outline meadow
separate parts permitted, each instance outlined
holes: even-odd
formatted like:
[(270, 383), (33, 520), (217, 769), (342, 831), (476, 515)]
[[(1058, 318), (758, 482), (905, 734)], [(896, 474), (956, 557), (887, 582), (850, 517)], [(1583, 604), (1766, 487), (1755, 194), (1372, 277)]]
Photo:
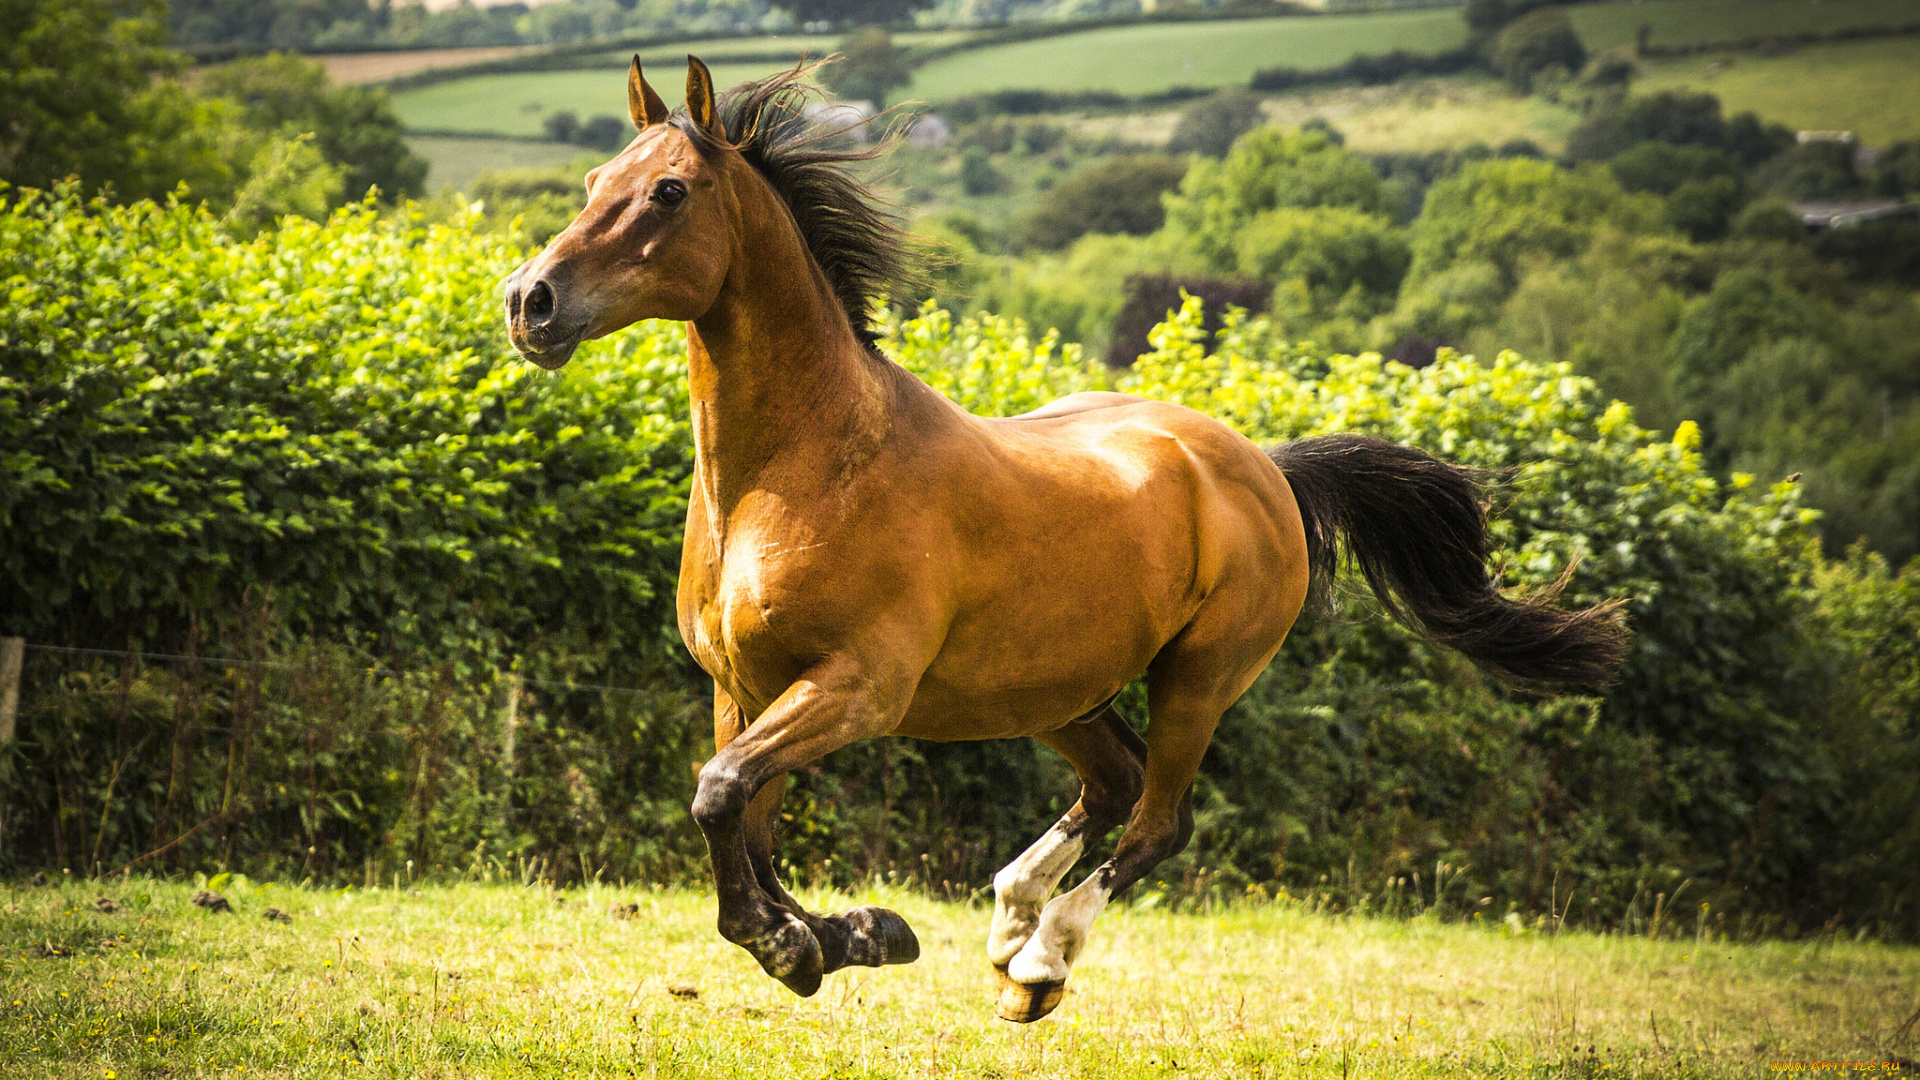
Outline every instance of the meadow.
[(1113, 26), (1080, 33), (971, 49), (934, 60), (916, 70), (911, 95), (934, 103), (1002, 89), (1097, 90), (1139, 96), (1180, 87), (1242, 86), (1262, 67), (1329, 67), (1359, 53), (1401, 49), (1433, 53), (1457, 46), (1466, 38), (1458, 10), (1446, 8), (1370, 14)]
[(1588, 49), (1595, 50), (1634, 45), (1641, 24), (1650, 27), (1650, 43), (1656, 46), (1684, 46), (1870, 27), (1894, 27), (1920, 22), (1920, 9), (1909, 0), (1646, 0), (1632, 3), (1603, 3), (1572, 5), (1567, 10)]
[[(1740, 944), (1698, 935), (1686, 916), (1661, 938), (1555, 932), (1550, 922), (1332, 915), (1300, 900), (1250, 900), (1173, 913), (1153, 893), (1102, 916), (1059, 1012), (1027, 1028), (993, 1017), (994, 977), (983, 958), (988, 902), (942, 902), (878, 885), (856, 896), (806, 891), (802, 900), (822, 909), (875, 901), (898, 908), (917, 928), (924, 954), (913, 966), (836, 972), (813, 999), (794, 998), (713, 931), (713, 898), (698, 892), (600, 885), (570, 890), (502, 883), (331, 890), (219, 881), (235, 910), (217, 915), (190, 905), (188, 882), (139, 879), (0, 888), (0, 1071), (11, 1077), (353, 1076), (1152, 1077), (1759, 1076), (1792, 1061), (1890, 1061), (1913, 1056), (1920, 951), (1846, 939)], [(270, 906), (292, 921), (263, 919)]]
[[(541, 135), (543, 118), (560, 111), (572, 111), (582, 119), (600, 114), (626, 116), (626, 65), (624, 61), (592, 70), (495, 74), (442, 82), (393, 94), (394, 108), (410, 131), (443, 134), (497, 135), (527, 137)], [(741, 63), (714, 63), (710, 65), (717, 84), (725, 88), (793, 65), (788, 60)], [(670, 60), (662, 59), (659, 73), (650, 78), (670, 105), (679, 104), (684, 83), (685, 55), (683, 51)]]
[(1800, 129), (1839, 129), (1855, 131), (1866, 145), (1881, 145), (1898, 140), (1920, 138), (1920, 36), (1904, 36), (1811, 45), (1778, 56), (1753, 53), (1709, 54), (1646, 62), (1635, 90), (1644, 93), (1683, 88), (1716, 94), (1729, 114), (1751, 109), (1765, 119)]
[(419, 135), (407, 138), (409, 148), (429, 162), (428, 188), (430, 193), (468, 188), (476, 177), (488, 171), (532, 167), (564, 167), (587, 156), (601, 161), (605, 154), (575, 145), (545, 141), (513, 140), (487, 137)]

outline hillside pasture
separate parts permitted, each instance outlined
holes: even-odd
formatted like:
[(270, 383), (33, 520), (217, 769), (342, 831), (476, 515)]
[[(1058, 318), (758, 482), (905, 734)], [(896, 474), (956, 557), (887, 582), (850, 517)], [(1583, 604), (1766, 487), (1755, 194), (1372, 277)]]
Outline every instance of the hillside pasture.
[(1709, 54), (1647, 62), (1635, 89), (1642, 94), (1681, 88), (1715, 94), (1729, 114), (1747, 110), (1800, 130), (1852, 130), (1869, 146), (1920, 137), (1920, 35), (1811, 45), (1779, 56), (1753, 53)]
[(429, 162), (428, 187), (430, 193), (452, 190), (464, 190), (478, 175), (490, 171), (528, 167), (560, 167), (583, 157), (592, 157), (597, 161), (607, 157), (604, 153), (569, 144), (541, 141), (473, 136), (430, 136), (408, 136), (408, 147)]
[(1264, 107), (1271, 122), (1293, 128), (1313, 118), (1325, 119), (1343, 133), (1350, 147), (1367, 153), (1426, 152), (1459, 148), (1476, 142), (1496, 147), (1513, 140), (1528, 139), (1549, 153), (1559, 153), (1580, 115), (1573, 108), (1535, 96), (1517, 96), (1501, 83), (1469, 75), (1407, 80), (1387, 86), (1334, 88), (1288, 94), (1268, 99)]
[[(572, 111), (583, 120), (596, 114), (626, 116), (625, 62), (594, 70), (500, 74), (469, 77), (403, 91), (393, 95), (394, 107), (410, 131), (440, 134), (491, 134), (524, 137), (541, 135), (543, 119), (556, 112)], [(788, 62), (713, 64), (714, 79), (724, 88), (789, 66)], [(649, 78), (670, 105), (679, 103), (684, 93), (684, 53)]]
[[(713, 930), (713, 898), (699, 892), (602, 885), (567, 891), (499, 884), (333, 890), (221, 883), (234, 911), (215, 915), (189, 905), (189, 883), (138, 880), (0, 889), (0, 1066), (9, 1077), (332, 1076), (797, 1077), (1425, 1077), (1549, 1076), (1710, 1078), (1767, 1075), (1786, 1062), (1888, 1062), (1915, 1053), (1911, 1014), (1920, 951), (1845, 940), (1735, 944), (1682, 927), (1662, 938), (1555, 933), (1546, 921), (1328, 916), (1309, 902), (1256, 900), (1175, 914), (1151, 892), (1101, 917), (1058, 1013), (1024, 1028), (993, 1017), (994, 977), (983, 956), (989, 905), (940, 902), (878, 886), (854, 896), (803, 890), (802, 901), (822, 910), (875, 901), (897, 908), (915, 925), (924, 953), (912, 966), (836, 972), (813, 999), (794, 998)], [(273, 906), (292, 922), (262, 919)], [(97, 896), (122, 909), (97, 911)]]
[(1457, 10), (1446, 8), (1368, 14), (1129, 25), (971, 49), (936, 59), (918, 69), (908, 94), (933, 103), (1005, 89), (1033, 89), (1059, 92), (1107, 91), (1136, 96), (1182, 87), (1244, 86), (1257, 69), (1274, 66), (1317, 68), (1337, 64), (1356, 54), (1402, 49), (1433, 53), (1460, 45), (1466, 32)]
[(1641, 24), (1650, 27), (1650, 43), (1655, 46), (1688, 46), (1874, 27), (1894, 27), (1920, 22), (1920, 8), (1910, 0), (1647, 0), (1634, 3), (1603, 3), (1572, 5), (1566, 9), (1588, 49), (1595, 50), (1634, 45)]
[(376, 83), (429, 71), (457, 68), (503, 59), (537, 50), (537, 46), (481, 46), (466, 48), (410, 50), (390, 50), (362, 53), (324, 54), (313, 57), (324, 66), (331, 81), (337, 85)]

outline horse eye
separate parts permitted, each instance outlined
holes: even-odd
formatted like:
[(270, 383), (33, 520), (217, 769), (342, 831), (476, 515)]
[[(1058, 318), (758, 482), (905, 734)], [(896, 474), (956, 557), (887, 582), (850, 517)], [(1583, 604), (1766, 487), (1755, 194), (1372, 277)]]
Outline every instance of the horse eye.
[(670, 179), (662, 182), (655, 188), (654, 197), (657, 201), (666, 206), (671, 207), (680, 203), (688, 194), (686, 187), (679, 181)]

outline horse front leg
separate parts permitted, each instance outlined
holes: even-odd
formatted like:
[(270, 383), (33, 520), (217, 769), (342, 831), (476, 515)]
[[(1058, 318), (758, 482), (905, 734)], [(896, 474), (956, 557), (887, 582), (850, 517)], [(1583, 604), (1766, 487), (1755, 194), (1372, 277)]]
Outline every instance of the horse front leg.
[[(765, 846), (764, 869), (771, 876), (770, 817), (778, 798), (757, 798), (770, 783), (842, 746), (890, 732), (910, 695), (910, 688), (891, 687), (844, 660), (823, 664), (788, 688), (759, 718), (747, 725), (702, 768), (692, 813), (708, 844), (718, 897), (718, 927), (723, 936), (746, 949), (767, 972), (803, 997), (816, 993), (825, 972), (846, 963), (872, 964), (905, 962), (918, 956), (918, 944), (903, 919), (882, 909), (864, 907), (832, 921), (805, 916), (775, 881), (771, 890), (760, 881), (754, 848)], [(758, 802), (760, 809), (750, 830), (748, 814)]]

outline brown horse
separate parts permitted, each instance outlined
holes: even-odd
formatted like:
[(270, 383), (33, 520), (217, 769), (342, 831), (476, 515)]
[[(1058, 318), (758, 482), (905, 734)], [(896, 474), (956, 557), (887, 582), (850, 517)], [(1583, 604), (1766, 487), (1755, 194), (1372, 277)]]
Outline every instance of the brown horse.
[[(634, 61), (628, 87), (636, 139), (586, 178), (589, 202), (572, 224), (506, 282), (509, 336), (528, 360), (557, 369), (580, 342), (652, 317), (685, 320), (696, 461), (678, 592), (679, 625), (692, 655), (714, 679), (716, 755), (702, 768), (692, 812), (711, 850), (722, 933), (798, 994), (811, 995), (829, 970), (915, 960), (919, 944), (898, 914), (871, 906), (828, 918), (804, 911), (774, 875), (772, 831), (788, 773), (856, 741), (895, 735), (945, 741), (1032, 736), (1066, 756), (1083, 782), (1078, 804), (999, 874), (987, 955), (1003, 976), (999, 1015), (1030, 1022), (1054, 1008), (1091, 923), (1107, 902), (1185, 846), (1192, 830), (1189, 791), (1219, 718), (1275, 656), (1318, 576), (1333, 572), (1341, 539), (1390, 611), (1497, 673), (1523, 682), (1602, 686), (1618, 666), (1627, 635), (1605, 607), (1576, 612), (1502, 596), (1487, 573), (1484, 505), (1470, 474), (1412, 449), (1354, 435), (1312, 439), (1264, 450), (1218, 421), (1185, 408), (1112, 393), (1078, 394), (1010, 420), (974, 417), (877, 351), (868, 312), (906, 263), (903, 233), (848, 169), (861, 158), (803, 120), (804, 69), (747, 84), (716, 102), (707, 68), (690, 57), (685, 108), (669, 113)], [(1124, 821), (1116, 853), (1073, 890), (1048, 898), (1085, 849)], [(1143, 739), (1111, 708), (1122, 687), (1145, 673), (1150, 722)]]

